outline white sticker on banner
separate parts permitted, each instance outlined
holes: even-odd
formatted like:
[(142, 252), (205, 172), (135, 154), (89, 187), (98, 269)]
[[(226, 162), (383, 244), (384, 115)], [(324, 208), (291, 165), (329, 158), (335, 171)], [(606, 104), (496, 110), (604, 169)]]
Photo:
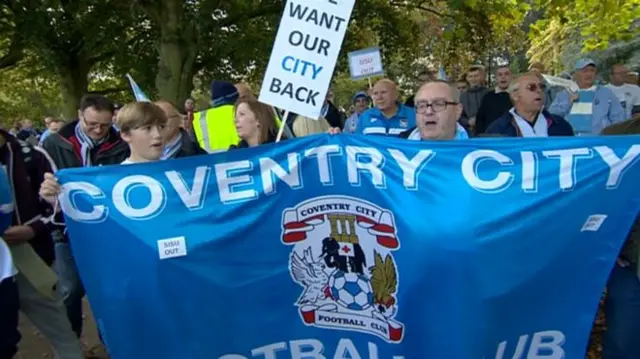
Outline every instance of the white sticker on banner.
[(185, 237), (177, 237), (160, 240), (157, 241), (158, 244), (159, 256), (160, 259), (166, 259), (185, 256), (187, 255), (186, 242)]
[(595, 214), (588, 217), (581, 230), (581, 232), (589, 231), (596, 232), (598, 231), (608, 216), (607, 215), (599, 214)]

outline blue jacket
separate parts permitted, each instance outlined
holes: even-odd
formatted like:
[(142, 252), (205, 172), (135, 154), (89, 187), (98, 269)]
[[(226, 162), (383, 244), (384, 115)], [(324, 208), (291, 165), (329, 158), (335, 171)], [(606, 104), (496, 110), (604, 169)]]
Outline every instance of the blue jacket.
[[(618, 99), (610, 89), (602, 86), (597, 86), (593, 103), (592, 124), (592, 134), (596, 134), (600, 133), (602, 129), (614, 123), (624, 121), (625, 119), (624, 111)], [(551, 114), (559, 116), (566, 119), (570, 112), (572, 105), (569, 99), (569, 94), (566, 90), (557, 94), (549, 110)]]
[(382, 112), (377, 107), (366, 110), (361, 114), (357, 120), (357, 126), (353, 131), (354, 134), (376, 135), (397, 136), (411, 128), (416, 126), (416, 121), (415, 110), (402, 104), (398, 103), (398, 111), (392, 118), (386, 118)]
[[(507, 112), (492, 123), (486, 131), (487, 134), (498, 134), (507, 137), (519, 137), (519, 132), (514, 122), (514, 118), (510, 112)], [(549, 113), (545, 110), (543, 110), (543, 115), (547, 120), (547, 130), (548, 136), (573, 136), (574, 134), (573, 130), (570, 124), (561, 117)]]

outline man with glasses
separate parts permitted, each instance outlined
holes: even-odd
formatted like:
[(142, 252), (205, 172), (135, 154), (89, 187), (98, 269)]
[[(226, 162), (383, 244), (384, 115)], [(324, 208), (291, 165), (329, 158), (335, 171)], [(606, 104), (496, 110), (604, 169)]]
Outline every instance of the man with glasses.
[(544, 96), (546, 88), (545, 84), (534, 73), (530, 73), (521, 76), (512, 81), (508, 88), (509, 94), (514, 105), (510, 110), (490, 125), (485, 133), (501, 135), (507, 137), (537, 137), (560, 136), (573, 136), (573, 130), (570, 124), (561, 117), (548, 113), (544, 108)]
[(463, 110), (460, 101), (460, 93), (456, 87), (444, 81), (436, 80), (425, 84), (418, 91), (415, 96), (416, 127), (410, 129), (402, 133), (399, 137), (411, 140), (456, 140), (469, 138), (467, 131), (457, 122)]
[[(59, 132), (51, 134), (43, 143), (43, 147), (50, 156), (57, 169), (120, 164), (129, 156), (129, 147), (120, 137), (113, 127), (114, 104), (104, 96), (93, 94), (89, 94), (82, 98), (78, 112), (78, 119), (62, 127)], [(75, 333), (80, 336), (82, 332), (82, 299), (85, 293), (84, 288), (78, 276), (67, 238), (61, 233), (54, 233), (56, 261), (56, 267), (60, 281), (60, 289), (63, 296), (69, 319)]]

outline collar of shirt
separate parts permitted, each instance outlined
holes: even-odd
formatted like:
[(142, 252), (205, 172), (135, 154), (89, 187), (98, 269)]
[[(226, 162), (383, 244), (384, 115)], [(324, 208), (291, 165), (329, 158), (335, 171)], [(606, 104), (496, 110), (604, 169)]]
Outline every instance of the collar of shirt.
[(374, 116), (373, 117), (377, 119), (384, 119), (391, 120), (401, 118), (408, 118), (408, 113), (406, 113), (414, 110), (400, 103), (397, 103), (397, 110), (395, 114), (394, 115), (390, 117), (386, 117), (384, 113), (377, 107), (372, 108)]
[[(453, 139), (451, 140), (461, 140), (468, 139), (469, 137), (467, 132), (464, 128), (463, 126), (458, 123), (456, 123), (456, 132)], [(408, 138), (410, 140), (415, 140), (419, 141), (422, 140), (418, 127), (416, 127), (411, 133)]]

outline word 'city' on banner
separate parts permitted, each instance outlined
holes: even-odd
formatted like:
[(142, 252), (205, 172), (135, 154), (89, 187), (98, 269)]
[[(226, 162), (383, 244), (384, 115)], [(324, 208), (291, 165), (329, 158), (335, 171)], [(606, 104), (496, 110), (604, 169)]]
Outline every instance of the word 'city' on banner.
[(485, 139), (451, 142), (416, 142), (397, 139), (319, 135), (249, 149), (152, 163), (63, 170), (57, 174), (64, 189), (60, 199), (76, 261), (112, 359), (157, 358), (215, 358), (219, 359), (328, 358), (395, 359), (421, 358), (486, 359), (583, 358), (601, 291), (640, 208), (638, 191), (640, 147), (637, 136), (530, 139)]
[(356, 0), (289, 0), (286, 4), (260, 92), (259, 101), (292, 112), (315, 119), (320, 117), (321, 109), (329, 86), (355, 1)]

